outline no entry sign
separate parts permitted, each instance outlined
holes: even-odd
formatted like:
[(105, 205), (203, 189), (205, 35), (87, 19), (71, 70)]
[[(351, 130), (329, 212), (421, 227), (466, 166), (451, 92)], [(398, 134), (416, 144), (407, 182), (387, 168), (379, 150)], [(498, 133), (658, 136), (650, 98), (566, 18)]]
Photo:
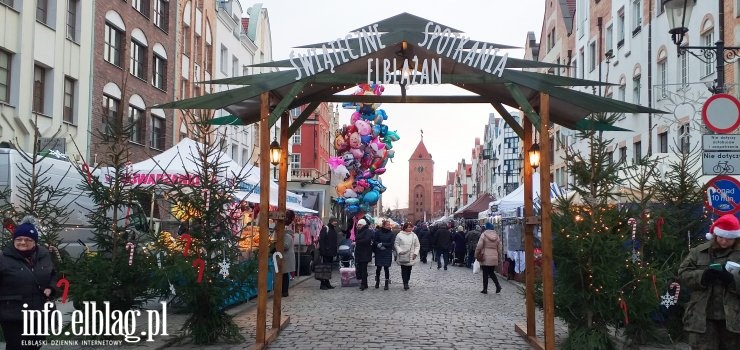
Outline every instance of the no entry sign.
[(740, 124), (740, 101), (733, 96), (726, 94), (716, 94), (707, 99), (702, 108), (702, 119), (706, 126), (711, 130), (718, 133), (729, 133), (736, 129)]
[(707, 200), (706, 204), (708, 209), (720, 215), (733, 214), (740, 211), (740, 181), (739, 181), (733, 177), (725, 175), (721, 175), (715, 177), (707, 183)]

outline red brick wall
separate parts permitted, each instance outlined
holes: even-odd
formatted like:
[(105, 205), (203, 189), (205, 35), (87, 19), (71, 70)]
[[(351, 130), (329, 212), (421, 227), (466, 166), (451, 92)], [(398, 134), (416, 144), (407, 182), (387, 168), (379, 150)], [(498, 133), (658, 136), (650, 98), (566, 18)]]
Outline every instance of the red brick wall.
[[(424, 212), (426, 212), (427, 220), (431, 219), (433, 214), (433, 167), (434, 163), (432, 159), (425, 154), (419, 159), (417, 154), (413, 154), (409, 162), (409, 186), (408, 221), (413, 222), (424, 219)], [(418, 171), (419, 167), (424, 169), (420, 172)], [(421, 194), (421, 198), (415, 196)]]
[[(150, 15), (148, 19), (132, 7), (130, 3), (119, 1), (103, 1), (96, 4), (95, 9), (93, 67), (93, 81), (90, 150), (90, 162), (104, 163), (106, 159), (103, 155), (106, 149), (98, 136), (102, 125), (103, 107), (103, 87), (110, 82), (115, 83), (122, 91), (121, 108), (127, 116), (129, 98), (134, 94), (140, 95), (148, 108), (159, 103), (172, 101), (174, 97), (175, 65), (175, 36), (176, 10), (174, 2), (170, 2), (169, 17), (169, 29), (166, 33), (153, 24), (153, 6), (150, 6)], [(123, 41), (122, 67), (118, 67), (104, 60), (103, 55), (104, 48), (106, 15), (107, 11), (115, 11), (120, 15), (126, 28)], [(138, 27), (145, 35), (148, 43), (146, 65), (146, 82), (128, 73), (131, 37), (131, 32)], [(160, 90), (151, 85), (153, 59), (153, 47), (156, 42), (165, 48), (167, 55), (167, 76), (166, 91)], [(161, 151), (150, 148), (150, 114), (147, 110), (145, 114), (147, 121), (143, 139), (144, 145), (130, 143), (131, 162), (137, 162), (145, 159)], [(166, 122), (165, 149), (172, 146), (173, 118), (173, 111), (165, 110)]]

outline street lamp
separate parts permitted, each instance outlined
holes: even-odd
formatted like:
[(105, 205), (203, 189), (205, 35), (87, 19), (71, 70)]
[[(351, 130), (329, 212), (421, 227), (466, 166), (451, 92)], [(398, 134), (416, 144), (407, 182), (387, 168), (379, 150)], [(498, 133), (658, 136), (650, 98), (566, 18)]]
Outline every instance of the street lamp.
[(531, 146), (528, 152), (528, 156), (531, 167), (536, 170), (539, 167), (540, 163), (540, 148), (537, 142), (536, 142), (531, 145)]
[(275, 166), (273, 169), (273, 176), (277, 178), (276, 171), (278, 164), (279, 166), (281, 155), (281, 147), (278, 142), (276, 138), (271, 142), (269, 150), (270, 160), (270, 161), (273, 166)]
[[(725, 47), (724, 42), (724, 0), (719, 0), (719, 23), (718, 27), (719, 31), (719, 39), (714, 46), (681, 46), (685, 35), (688, 31), (688, 24), (691, 17), (691, 13), (696, 3), (696, 0), (662, 0), (662, 5), (667, 14), (671, 29), (669, 31), (672, 40), (677, 47), (679, 56), (688, 52), (705, 63), (710, 63), (715, 59), (717, 76), (713, 86), (708, 89), (714, 94), (722, 93), (725, 91), (724, 76), (724, 62), (731, 63), (740, 56), (740, 47)], [(689, 50), (700, 50), (701, 54), (697, 55)]]

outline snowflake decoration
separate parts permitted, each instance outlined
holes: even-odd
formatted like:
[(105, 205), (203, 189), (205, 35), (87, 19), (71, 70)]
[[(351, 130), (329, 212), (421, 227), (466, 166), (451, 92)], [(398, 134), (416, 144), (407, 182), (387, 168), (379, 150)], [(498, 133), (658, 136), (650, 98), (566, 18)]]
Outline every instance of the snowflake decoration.
[(677, 298), (671, 295), (667, 292), (661, 298), (662, 300), (660, 304), (665, 307), (668, 308), (671, 306), (675, 305), (677, 302)]
[(631, 261), (634, 263), (636, 263), (640, 261), (640, 253), (638, 251), (634, 250), (633, 251), (631, 257)]
[(176, 295), (176, 291), (174, 285), (173, 286), (170, 282), (169, 286), (170, 290), (172, 296), (175, 296)]
[(49, 155), (53, 156), (58, 159), (68, 159), (68, 157), (66, 155), (66, 154), (60, 152), (59, 150), (53, 149), (48, 152)]
[(225, 260), (224, 260), (218, 264), (220, 268), (219, 274), (220, 274), (225, 278), (229, 276), (229, 271), (230, 263), (229, 263)]

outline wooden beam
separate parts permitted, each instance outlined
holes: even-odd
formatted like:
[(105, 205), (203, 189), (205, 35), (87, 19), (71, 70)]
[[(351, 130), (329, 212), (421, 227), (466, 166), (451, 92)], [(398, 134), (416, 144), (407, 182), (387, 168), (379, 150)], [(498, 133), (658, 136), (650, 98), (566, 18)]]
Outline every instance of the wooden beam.
[(520, 107), (524, 113), (529, 119), (537, 130), (540, 131), (540, 116), (536, 113), (534, 109), (528, 101), (521, 90), (518, 86), (512, 83), (506, 83), (505, 86), (510, 92), (512, 96), (516, 102)]
[[(281, 117), (280, 137), (281, 153), (279, 167), (278, 190), (278, 212), (282, 213), (286, 213), (287, 185), (288, 151), (288, 132), (290, 116), (286, 114)], [(275, 276), (273, 299), (273, 308), (272, 329), (279, 330), (281, 319), (281, 302), (283, 282), (282, 276), (285, 268), (284, 259), (280, 259), (278, 263), (280, 273)], [(276, 243), (276, 250), (282, 254), (284, 253), (285, 220), (277, 220), (275, 227)]]
[(279, 327), (273, 328), (268, 332), (266, 338), (265, 343), (259, 344), (254, 344), (249, 348), (252, 350), (261, 350), (266, 349), (269, 344), (276, 340), (278, 335), (280, 331), (284, 330), (290, 322), (290, 318), (284, 316), (281, 320)]
[(501, 103), (495, 102), (490, 103), (494, 108), (505, 121), (513, 130), (519, 137), (520, 139), (524, 139), (524, 132), (522, 127), (514, 118), (504, 107)]
[[(268, 269), (269, 238), (268, 215), (270, 186), (270, 181), (260, 181), (260, 211), (258, 215), (259, 227), (258, 279), (258, 283), (256, 331), (256, 344), (265, 344), (266, 336), (266, 320)], [(270, 141), (269, 120), (269, 92), (263, 92), (260, 96), (260, 114), (259, 137), (261, 151), (259, 161), (261, 179), (269, 179), (269, 145)]]
[(533, 336), (527, 335), (525, 328), (521, 325), (517, 323), (516, 325), (515, 323), (515, 331), (527, 340), (529, 344), (533, 347), (538, 350), (544, 350), (544, 345), (541, 341), (537, 336)]
[(555, 350), (554, 313), (553, 263), (552, 250), (552, 229), (550, 187), (551, 178), (550, 173), (550, 160), (552, 156), (550, 153), (550, 142), (548, 130), (550, 115), (549, 108), (550, 100), (548, 94), (540, 92), (540, 130), (544, 130), (540, 138), (540, 178), (541, 218), (541, 236), (543, 259), (542, 271), (543, 293), (544, 323), (544, 337), (546, 350)]
[(291, 89), (286, 96), (283, 97), (275, 108), (271, 113), (269, 117), (269, 126), (273, 126), (277, 120), (283, 113), (293, 101), (301, 90), (305, 86), (305, 82), (298, 82), (293, 85)]
[[(405, 101), (403, 96), (397, 96), (383, 95), (379, 96), (373, 95), (329, 95), (331, 96), (322, 97), (320, 101), (329, 102), (347, 102), (370, 103), (490, 103), (491, 99), (483, 96), (460, 96), (428, 95), (421, 96), (415, 95), (405, 95)], [(309, 98), (306, 102), (310, 102), (314, 100)]]
[(311, 102), (288, 128), (288, 136), (291, 137), (300, 127), (307, 119), (310, 115), (312, 113), (317, 109), (321, 102)]
[[(535, 281), (534, 246), (534, 225), (528, 224), (524, 224), (525, 246), (525, 299), (527, 330), (526, 334), (529, 336), (536, 336), (535, 311), (535, 303), (534, 299)], [(524, 217), (530, 217), (534, 215), (533, 202), (532, 197), (533, 193), (532, 182), (533, 169), (526, 155), (532, 144), (532, 122), (527, 118), (523, 118), (523, 129), (524, 135), (523, 144), (524, 158), (523, 162), (524, 176)]]

